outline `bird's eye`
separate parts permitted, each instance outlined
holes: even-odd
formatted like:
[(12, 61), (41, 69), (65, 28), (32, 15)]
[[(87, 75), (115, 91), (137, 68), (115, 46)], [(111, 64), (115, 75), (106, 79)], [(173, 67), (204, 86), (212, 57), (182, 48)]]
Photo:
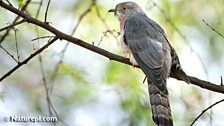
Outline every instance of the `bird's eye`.
[(128, 8), (127, 6), (123, 6), (122, 9), (123, 10), (125, 11), (129, 9)]

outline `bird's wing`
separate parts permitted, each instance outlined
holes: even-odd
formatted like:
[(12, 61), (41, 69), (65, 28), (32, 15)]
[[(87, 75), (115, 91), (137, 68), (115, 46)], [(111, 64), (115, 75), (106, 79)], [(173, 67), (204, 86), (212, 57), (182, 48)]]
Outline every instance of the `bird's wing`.
[(125, 34), (124, 36), (127, 44), (132, 52), (135, 59), (143, 71), (151, 82), (156, 85), (159, 89), (165, 93), (167, 93), (166, 84), (166, 75), (163, 71), (164, 58), (163, 55), (163, 50), (162, 41), (161, 43), (163, 37), (161, 33), (159, 33), (159, 28), (157, 32), (153, 26), (149, 24), (151, 22), (145, 18), (134, 16), (129, 18), (128, 18), (125, 24)]

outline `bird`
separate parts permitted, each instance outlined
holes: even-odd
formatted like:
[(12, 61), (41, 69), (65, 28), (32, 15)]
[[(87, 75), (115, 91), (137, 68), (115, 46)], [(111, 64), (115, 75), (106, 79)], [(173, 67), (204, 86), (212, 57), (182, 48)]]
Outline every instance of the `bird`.
[[(131, 63), (135, 66), (139, 66), (142, 71), (143, 71), (147, 78), (148, 86), (148, 92), (149, 92), (152, 115), (153, 120), (157, 126), (174, 126), (173, 122), (169, 100), (167, 86), (167, 80), (169, 77), (171, 69), (180, 70), (186, 75), (182, 68), (177, 54), (175, 50), (169, 42), (166, 34), (162, 27), (156, 22), (148, 17), (137, 3), (133, 2), (123, 2), (116, 5), (115, 9), (111, 9), (107, 12), (113, 12), (116, 17), (117, 17), (120, 24), (120, 34), (121, 38), (120, 39), (121, 49), (124, 57), (129, 58)], [(182, 79), (188, 83), (189, 83), (187, 76)]]

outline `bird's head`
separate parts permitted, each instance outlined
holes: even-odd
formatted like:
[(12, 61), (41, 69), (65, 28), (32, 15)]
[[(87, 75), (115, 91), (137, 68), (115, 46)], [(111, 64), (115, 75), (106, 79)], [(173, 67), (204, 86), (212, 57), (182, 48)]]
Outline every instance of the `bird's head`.
[(107, 12), (114, 12), (114, 15), (119, 17), (122, 16), (128, 17), (137, 13), (143, 13), (143, 12), (140, 6), (137, 4), (133, 2), (122, 2), (124, 3), (120, 3), (116, 5), (115, 9), (111, 9)]

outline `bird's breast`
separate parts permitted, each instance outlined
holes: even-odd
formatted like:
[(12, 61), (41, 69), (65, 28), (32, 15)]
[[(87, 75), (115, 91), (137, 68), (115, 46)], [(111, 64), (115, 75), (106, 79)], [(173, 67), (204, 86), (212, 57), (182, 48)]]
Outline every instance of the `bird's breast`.
[(120, 23), (120, 30), (121, 32), (124, 28), (125, 20), (126, 22), (126, 17), (124, 16), (118, 16), (118, 19)]
[(129, 47), (127, 47), (129, 46), (125, 44), (124, 39), (124, 30), (121, 30), (120, 43), (122, 52), (124, 57), (129, 58), (130, 58), (130, 62), (134, 65), (137, 66), (138, 64), (133, 56), (133, 55)]

